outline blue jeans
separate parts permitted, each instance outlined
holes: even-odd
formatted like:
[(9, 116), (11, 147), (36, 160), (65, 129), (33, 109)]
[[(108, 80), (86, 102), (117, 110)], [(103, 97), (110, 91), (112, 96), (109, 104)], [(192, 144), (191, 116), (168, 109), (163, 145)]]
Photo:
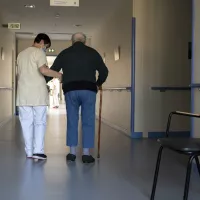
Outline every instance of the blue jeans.
[(78, 145), (78, 131), (79, 111), (80, 106), (81, 108), (82, 130), (82, 142), (83, 148), (94, 148), (95, 132), (95, 113), (96, 97), (96, 93), (91, 91), (85, 90), (77, 90), (75, 91), (71, 91), (65, 94), (66, 107), (67, 111), (67, 146), (74, 146), (74, 147)]

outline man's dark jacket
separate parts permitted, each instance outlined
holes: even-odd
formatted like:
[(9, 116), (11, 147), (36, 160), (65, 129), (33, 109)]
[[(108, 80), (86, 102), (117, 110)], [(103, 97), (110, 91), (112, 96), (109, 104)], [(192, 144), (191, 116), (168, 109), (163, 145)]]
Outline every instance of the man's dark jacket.
[[(92, 48), (87, 46), (84, 44), (80, 42), (76, 42), (70, 47), (61, 52), (57, 57), (51, 69), (57, 71), (58, 73), (61, 69), (63, 73), (63, 80), (62, 78), (63, 88), (64, 94), (70, 91), (79, 90), (88, 90), (92, 91), (97, 92), (97, 86), (102, 86), (102, 84), (106, 81), (108, 74), (108, 70), (104, 63), (102, 58), (97, 51)], [(51, 80), (51, 78), (45, 77), (47, 81)], [(96, 80), (96, 72), (98, 72), (98, 77)]]

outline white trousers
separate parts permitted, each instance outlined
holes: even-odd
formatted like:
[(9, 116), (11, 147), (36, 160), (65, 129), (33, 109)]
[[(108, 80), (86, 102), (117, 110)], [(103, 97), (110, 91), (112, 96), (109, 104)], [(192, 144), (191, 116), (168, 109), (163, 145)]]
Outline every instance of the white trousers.
[(20, 106), (19, 109), (19, 117), (22, 129), (25, 145), (25, 151), (27, 156), (31, 156), (35, 153), (43, 154), (44, 152), (44, 143), (46, 128), (47, 110), (47, 106), (38, 106), (34, 107), (24, 106)]
[(53, 94), (53, 107), (58, 106), (59, 106), (59, 101), (58, 94)]

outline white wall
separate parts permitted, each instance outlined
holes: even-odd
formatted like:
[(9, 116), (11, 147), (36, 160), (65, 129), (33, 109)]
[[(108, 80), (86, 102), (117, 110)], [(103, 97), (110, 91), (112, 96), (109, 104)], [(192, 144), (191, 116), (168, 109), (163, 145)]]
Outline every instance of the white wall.
[[(194, 0), (194, 36), (193, 40), (194, 48), (193, 57), (194, 61), (193, 70), (193, 78), (192, 83), (194, 83), (199, 84), (200, 82), (200, 55), (200, 38), (199, 40), (200, 34), (200, 11), (199, 13), (200, 5), (200, 1), (198, 0)], [(194, 89), (193, 90), (192, 96), (193, 102), (193, 109), (192, 111), (196, 113), (200, 113), (200, 92), (198, 88)], [(200, 138), (200, 119), (195, 119), (194, 122), (193, 132), (193, 136), (196, 138)]]
[[(148, 89), (152, 86), (188, 86), (190, 83), (191, 66), (190, 65), (191, 61), (187, 57), (188, 42), (191, 41), (191, 0), (134, 0), (133, 7), (133, 16), (136, 17), (136, 101), (135, 110), (136, 108), (135, 129), (136, 132), (143, 132), (146, 137), (148, 131), (165, 131), (167, 116), (170, 111), (179, 110), (190, 111), (190, 92), (186, 91), (161, 93)], [(190, 125), (189, 121), (182, 118), (180, 118), (173, 123), (173, 130), (190, 130)]]
[[(190, 111), (190, 91), (176, 91), (161, 93), (150, 89), (151, 86), (189, 86), (190, 82), (191, 68), (191, 60), (188, 60), (188, 44), (191, 40), (191, 0), (128, 0), (123, 3), (118, 11), (117, 11), (110, 20), (105, 21), (105, 24), (98, 29), (92, 37), (92, 46), (98, 50), (101, 54), (106, 53), (107, 60), (106, 62), (110, 72), (108, 80), (103, 87), (127, 86), (131, 84), (131, 24), (132, 16), (136, 18), (136, 72), (135, 76), (136, 80), (135, 97), (135, 132), (142, 132), (144, 137), (147, 137), (148, 132), (161, 132), (165, 131), (167, 117), (170, 111), (179, 110)], [(127, 133), (130, 134), (130, 93), (124, 92), (104, 92), (103, 105), (103, 111), (102, 116), (108, 122), (127, 130)], [(183, 130), (190, 131), (190, 121), (183, 118), (176, 118), (172, 125), (172, 129), (178, 131)], [(121, 47), (121, 57), (120, 61), (114, 62), (113, 51), (119, 44)], [(98, 100), (97, 102), (97, 112), (98, 110)]]
[[(15, 53), (15, 39), (14, 34), (9, 31), (6, 29), (0, 28), (0, 50), (2, 46), (3, 47), (5, 55), (5, 60), (2, 60), (0, 56), (0, 87), (6, 87), (11, 88), (13, 87), (12, 82), (12, 77), (13, 69), (12, 71), (14, 60), (12, 58), (12, 50), (14, 55)], [(4, 90), (0, 89), (0, 124), (7, 119), (12, 116), (12, 90)]]
[[(131, 82), (131, 34), (132, 12), (132, 0), (125, 0), (121, 6), (113, 15), (110, 19), (106, 20), (103, 26), (102, 26), (93, 34), (91, 43), (94, 48), (103, 56), (104, 51), (106, 55), (106, 64), (109, 69), (109, 76), (107, 82), (102, 87), (117, 87), (130, 86)], [(102, 116), (105, 121), (113, 125), (117, 125), (118, 127), (126, 132), (130, 135), (130, 92), (113, 92), (105, 91), (103, 94), (103, 105)], [(114, 61), (114, 49), (118, 47), (118, 44), (121, 48), (121, 57), (119, 61)], [(97, 112), (98, 114), (99, 99), (98, 97), (97, 102)]]

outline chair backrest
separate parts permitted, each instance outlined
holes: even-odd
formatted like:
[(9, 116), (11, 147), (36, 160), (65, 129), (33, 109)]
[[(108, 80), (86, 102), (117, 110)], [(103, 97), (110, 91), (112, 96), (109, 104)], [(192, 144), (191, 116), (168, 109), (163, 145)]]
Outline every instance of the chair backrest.
[(200, 114), (191, 113), (179, 111), (174, 111), (170, 113), (168, 117), (168, 119), (166, 131), (166, 137), (169, 137), (169, 133), (172, 117), (174, 115), (176, 115), (188, 117), (200, 118)]

